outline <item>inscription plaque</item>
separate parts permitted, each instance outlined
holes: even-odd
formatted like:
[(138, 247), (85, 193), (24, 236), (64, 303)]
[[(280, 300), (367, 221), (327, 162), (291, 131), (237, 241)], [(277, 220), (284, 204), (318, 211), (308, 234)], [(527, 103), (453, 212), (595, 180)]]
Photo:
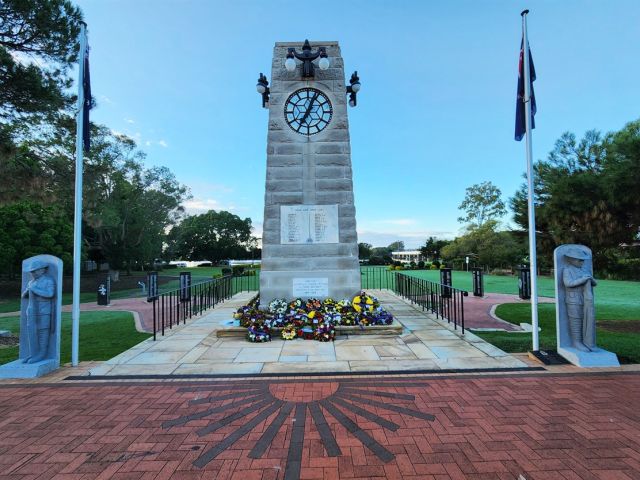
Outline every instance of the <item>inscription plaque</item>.
[(295, 298), (324, 298), (328, 296), (328, 278), (293, 278), (293, 287), (292, 296)]
[(338, 205), (281, 205), (281, 244), (308, 244), (331, 243), (339, 243), (338, 210)]

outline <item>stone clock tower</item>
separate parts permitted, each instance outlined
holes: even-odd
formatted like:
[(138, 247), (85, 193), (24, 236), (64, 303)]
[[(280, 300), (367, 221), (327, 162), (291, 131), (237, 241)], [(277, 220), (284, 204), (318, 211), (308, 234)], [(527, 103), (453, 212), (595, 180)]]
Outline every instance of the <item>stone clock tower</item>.
[(267, 92), (269, 115), (262, 262), (260, 285), (261, 306), (266, 307), (273, 298), (333, 298), (337, 300), (357, 294), (361, 287), (352, 178), (351, 154), (344, 68), (338, 42), (284, 43), (275, 44), (271, 75), (272, 87)]

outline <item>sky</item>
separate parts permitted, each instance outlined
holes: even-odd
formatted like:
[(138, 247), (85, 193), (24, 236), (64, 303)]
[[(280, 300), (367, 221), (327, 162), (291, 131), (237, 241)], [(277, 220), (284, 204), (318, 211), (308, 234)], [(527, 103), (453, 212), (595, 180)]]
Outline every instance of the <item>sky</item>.
[[(359, 241), (382, 247), (401, 239), (408, 249), (421, 246), (429, 235), (451, 239), (462, 232), (459, 207), (468, 186), (490, 180), (501, 190), (505, 203), (521, 185), (526, 168), (525, 143), (513, 141), (518, 57), (522, 32), (521, 11), (528, 7), (528, 35), (537, 75), (535, 90), (538, 110), (533, 138), (533, 158), (545, 158), (563, 132), (572, 131), (579, 137), (592, 128), (605, 132), (621, 129), (627, 122), (640, 118), (640, 62), (635, 60), (640, 44), (640, 2), (636, 0), (596, 1), (476, 1), (400, 1), (359, 0), (307, 3), (296, 1), (78, 0), (88, 26), (92, 89), (97, 105), (90, 119), (132, 137), (147, 155), (145, 164), (166, 166), (191, 190), (192, 198), (185, 205), (190, 214), (222, 209), (251, 220), (260, 238), (263, 215), (268, 111), (263, 109), (255, 85), (260, 71), (269, 78), (275, 41), (339, 41), (347, 77), (357, 69), (362, 85), (356, 108), (349, 108), (354, 190)], [(509, 226), (510, 214), (502, 220)]]

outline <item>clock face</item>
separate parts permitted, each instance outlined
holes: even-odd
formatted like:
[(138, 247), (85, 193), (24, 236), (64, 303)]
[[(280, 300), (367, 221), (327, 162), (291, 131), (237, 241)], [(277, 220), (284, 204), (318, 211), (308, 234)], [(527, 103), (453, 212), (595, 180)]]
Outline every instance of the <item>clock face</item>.
[(294, 131), (307, 136), (315, 134), (323, 130), (329, 123), (332, 117), (332, 106), (329, 100), (325, 94), (318, 90), (313, 88), (303, 88), (292, 93), (288, 98), (285, 104), (284, 111), (286, 122)]

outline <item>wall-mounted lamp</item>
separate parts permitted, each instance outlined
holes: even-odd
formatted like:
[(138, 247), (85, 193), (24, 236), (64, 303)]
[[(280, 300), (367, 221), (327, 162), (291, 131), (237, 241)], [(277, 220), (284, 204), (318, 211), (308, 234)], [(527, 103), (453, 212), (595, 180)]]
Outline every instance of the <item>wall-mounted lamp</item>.
[(346, 86), (346, 93), (349, 94), (349, 105), (354, 108), (357, 104), (357, 94), (361, 87), (360, 81), (356, 71), (355, 70), (350, 79), (350, 86)]
[(325, 47), (319, 47), (317, 51), (313, 52), (311, 51), (311, 47), (308, 40), (305, 40), (302, 49), (302, 53), (297, 52), (295, 48), (289, 48), (285, 62), (285, 67), (287, 71), (291, 72), (295, 70), (296, 66), (295, 58), (303, 62), (302, 73), (302, 78), (314, 78), (314, 66), (312, 62), (320, 56), (320, 59), (318, 65), (321, 70), (329, 69), (330, 63)]
[(268, 81), (266, 77), (261, 72), (256, 86), (257, 91), (262, 97), (262, 108), (268, 108), (270, 90), (268, 86)]

